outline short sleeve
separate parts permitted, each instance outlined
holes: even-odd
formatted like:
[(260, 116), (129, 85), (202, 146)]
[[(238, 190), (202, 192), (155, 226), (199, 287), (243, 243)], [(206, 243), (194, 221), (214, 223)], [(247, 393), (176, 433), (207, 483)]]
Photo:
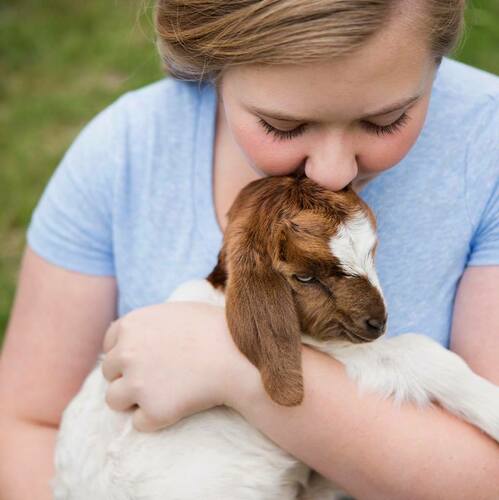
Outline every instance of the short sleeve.
[(477, 128), (473, 136), (469, 138), (470, 143), (466, 160), (467, 164), (467, 204), (474, 229), (473, 237), (470, 245), (469, 266), (499, 265), (499, 98), (489, 98), (489, 105), (477, 118)]
[(101, 113), (86, 126), (69, 149), (50, 180), (32, 216), (27, 235), (28, 244), (38, 254), (50, 262), (70, 270), (93, 275), (114, 275), (114, 266), (112, 232), (113, 187), (116, 174), (125, 161), (126, 142), (126, 122), (122, 98)]

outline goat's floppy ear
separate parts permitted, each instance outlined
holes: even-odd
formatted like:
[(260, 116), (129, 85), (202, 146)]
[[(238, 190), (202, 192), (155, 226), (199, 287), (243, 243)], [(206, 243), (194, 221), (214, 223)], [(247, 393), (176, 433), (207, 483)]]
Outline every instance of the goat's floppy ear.
[(285, 278), (273, 269), (270, 262), (266, 265), (252, 248), (241, 248), (230, 260), (231, 264), (226, 289), (226, 310), (228, 325), (234, 340), (241, 351), (260, 371), (265, 389), (275, 402), (287, 406), (299, 405), (303, 399), (303, 382), (301, 370), (301, 333), (291, 289)]

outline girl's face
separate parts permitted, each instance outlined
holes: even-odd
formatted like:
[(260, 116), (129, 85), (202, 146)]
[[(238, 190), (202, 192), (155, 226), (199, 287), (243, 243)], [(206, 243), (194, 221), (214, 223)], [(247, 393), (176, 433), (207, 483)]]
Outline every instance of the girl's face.
[(228, 129), (246, 161), (260, 176), (289, 174), (303, 168), (308, 178), (332, 190), (339, 190), (352, 181), (357, 189), (377, 174), (395, 165), (408, 153), (422, 129), (429, 102), (430, 93), (437, 65), (420, 38), (408, 36), (407, 27), (392, 22), (389, 27), (374, 37), (354, 54), (335, 58), (329, 62), (314, 63), (307, 65), (257, 66), (249, 65), (230, 68), (223, 73), (219, 90), (220, 100), (219, 105)]

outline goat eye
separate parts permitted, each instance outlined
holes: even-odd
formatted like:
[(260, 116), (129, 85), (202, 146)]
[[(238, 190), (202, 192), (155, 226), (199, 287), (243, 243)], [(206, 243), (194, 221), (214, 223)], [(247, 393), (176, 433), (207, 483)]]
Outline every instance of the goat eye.
[(301, 275), (294, 275), (294, 278), (298, 281), (302, 283), (309, 283), (315, 281), (315, 277), (311, 276)]

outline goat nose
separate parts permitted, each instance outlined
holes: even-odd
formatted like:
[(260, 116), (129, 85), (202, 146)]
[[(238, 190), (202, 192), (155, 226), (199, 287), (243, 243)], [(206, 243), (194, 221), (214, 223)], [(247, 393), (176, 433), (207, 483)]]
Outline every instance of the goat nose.
[(368, 331), (370, 331), (374, 333), (380, 333), (380, 334), (384, 331), (386, 324), (386, 320), (381, 320), (373, 318), (370, 318), (366, 320), (366, 324)]

